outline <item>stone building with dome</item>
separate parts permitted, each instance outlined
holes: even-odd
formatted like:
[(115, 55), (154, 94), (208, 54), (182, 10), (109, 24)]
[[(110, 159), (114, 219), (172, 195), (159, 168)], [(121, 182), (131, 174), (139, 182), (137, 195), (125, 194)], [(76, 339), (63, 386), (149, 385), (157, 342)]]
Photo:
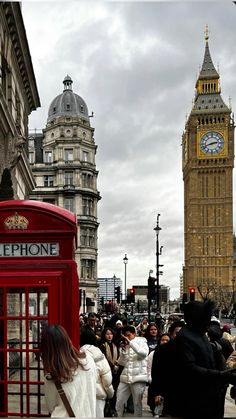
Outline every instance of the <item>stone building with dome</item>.
[(36, 185), (29, 198), (54, 204), (69, 210), (77, 215), (78, 231), (78, 246), (76, 252), (76, 259), (80, 284), (81, 312), (96, 310), (97, 290), (97, 232), (98, 228), (97, 205), (100, 195), (97, 189), (97, 180), (98, 172), (96, 168), (95, 157), (97, 148), (94, 138), (94, 129), (90, 124), (90, 118), (85, 101), (77, 94), (73, 92), (72, 86), (73, 82), (68, 74), (63, 81), (63, 92), (54, 98), (49, 108), (46, 126), (41, 132), (29, 132), (29, 159)]

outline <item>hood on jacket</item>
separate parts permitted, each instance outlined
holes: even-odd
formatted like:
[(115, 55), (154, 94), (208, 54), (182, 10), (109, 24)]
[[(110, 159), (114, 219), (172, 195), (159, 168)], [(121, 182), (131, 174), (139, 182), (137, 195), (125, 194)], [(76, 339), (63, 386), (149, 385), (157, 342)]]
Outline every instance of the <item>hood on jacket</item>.
[(84, 344), (80, 349), (84, 352), (89, 352), (90, 354), (93, 358), (95, 363), (104, 359), (105, 357), (105, 356), (99, 348), (93, 345), (88, 344)]
[(210, 325), (212, 314), (213, 314), (214, 304), (212, 301), (208, 300), (204, 302), (195, 301), (191, 301), (185, 305), (184, 306), (184, 318), (186, 322), (188, 327), (197, 332), (203, 334), (207, 331), (208, 326)]

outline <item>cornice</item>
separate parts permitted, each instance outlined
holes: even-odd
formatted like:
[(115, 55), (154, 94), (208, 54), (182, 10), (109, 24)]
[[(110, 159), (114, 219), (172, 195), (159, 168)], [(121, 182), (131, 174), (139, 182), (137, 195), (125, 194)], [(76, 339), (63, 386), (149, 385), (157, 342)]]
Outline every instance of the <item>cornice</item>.
[(32, 62), (27, 39), (25, 28), (22, 15), (20, 3), (16, 2), (1, 2), (0, 7), (3, 9), (6, 21), (7, 26), (11, 39), (16, 58), (19, 68), (28, 101), (30, 112), (36, 109), (41, 106), (36, 83)]

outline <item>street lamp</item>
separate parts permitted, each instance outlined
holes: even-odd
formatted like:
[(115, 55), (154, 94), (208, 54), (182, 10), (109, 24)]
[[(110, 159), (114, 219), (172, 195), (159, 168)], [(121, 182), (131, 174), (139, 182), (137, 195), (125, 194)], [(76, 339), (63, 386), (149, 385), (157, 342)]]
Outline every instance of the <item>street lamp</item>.
[(157, 217), (157, 221), (156, 226), (154, 229), (156, 232), (156, 279), (157, 283), (156, 286), (156, 310), (157, 312), (160, 311), (160, 294), (159, 279), (159, 275), (161, 275), (164, 273), (161, 271), (159, 271), (159, 267), (161, 267), (164, 265), (160, 265), (159, 262), (159, 257), (162, 253), (163, 246), (162, 245), (159, 249), (159, 234), (160, 230), (162, 230), (160, 226), (159, 225), (159, 220), (160, 214), (158, 214)]
[(115, 292), (116, 280), (116, 276), (114, 273), (113, 278), (113, 290), (114, 300), (115, 298)]
[(232, 301), (233, 308), (234, 310), (235, 297), (234, 295), (235, 291), (235, 287), (234, 289), (235, 283), (235, 278), (233, 278), (232, 281)]
[(152, 285), (151, 281), (152, 279), (151, 275), (153, 272), (154, 271), (150, 269), (149, 271), (148, 284), (148, 321), (150, 325), (151, 311), (151, 301)]
[(125, 267), (125, 285), (124, 283), (125, 289), (125, 302), (127, 299), (127, 295), (126, 280), (126, 273), (128, 272), (126, 272), (128, 260), (127, 254), (126, 253), (123, 259), (123, 260)]

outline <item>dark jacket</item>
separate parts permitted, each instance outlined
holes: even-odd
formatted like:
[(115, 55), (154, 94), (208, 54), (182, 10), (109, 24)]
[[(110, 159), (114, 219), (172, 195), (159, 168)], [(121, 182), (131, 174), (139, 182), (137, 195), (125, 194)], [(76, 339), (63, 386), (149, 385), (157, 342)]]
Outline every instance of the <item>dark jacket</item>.
[[(194, 330), (187, 326), (184, 326), (173, 342), (173, 350), (175, 361), (173, 368), (172, 380), (175, 376), (176, 389), (174, 401), (177, 406), (171, 406), (172, 410), (177, 408), (177, 416), (188, 418), (223, 419), (223, 400), (225, 392), (225, 384), (224, 380), (216, 366), (216, 361), (212, 347), (206, 335)], [(179, 376), (179, 381), (176, 380)]]
[(204, 302), (193, 301), (188, 303), (184, 306), (184, 314), (186, 325), (182, 328), (174, 339), (161, 347), (154, 361), (152, 375), (155, 388), (154, 395), (164, 395), (164, 406), (165, 412), (170, 416), (187, 419), (222, 419), (224, 415), (224, 402), (226, 383), (236, 384), (236, 375), (224, 369), (224, 363), (217, 364), (216, 357), (211, 344), (206, 334), (207, 329), (210, 323), (212, 312), (212, 304), (210, 301)]

